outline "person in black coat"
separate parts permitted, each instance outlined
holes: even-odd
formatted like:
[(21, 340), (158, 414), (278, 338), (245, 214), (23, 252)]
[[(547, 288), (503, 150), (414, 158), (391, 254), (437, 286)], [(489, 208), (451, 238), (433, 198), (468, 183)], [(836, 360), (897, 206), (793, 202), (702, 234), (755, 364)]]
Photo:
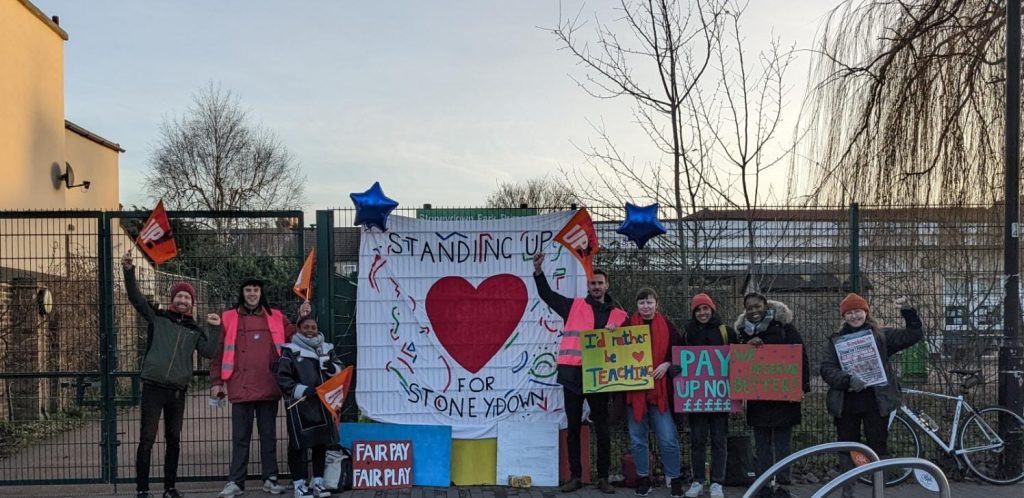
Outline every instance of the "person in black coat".
[[(792, 428), (802, 422), (801, 402), (781, 401), (747, 401), (746, 408), (748, 425), (753, 428), (755, 443), (758, 475), (763, 473), (778, 461), (790, 454)], [(735, 323), (741, 342), (757, 347), (767, 344), (803, 344), (803, 339), (793, 324), (793, 313), (784, 303), (767, 299), (763, 294), (752, 292), (744, 296), (744, 313), (739, 316)], [(802, 393), (810, 393), (810, 374), (807, 353), (805, 347), (802, 352)], [(788, 467), (776, 474), (776, 481), (785, 486), (792, 483)]]
[[(826, 400), (826, 409), (834, 417), (837, 433), (837, 440), (860, 442), (862, 425), (867, 445), (882, 457), (887, 455), (888, 415), (900, 406), (900, 389), (897, 377), (891, 363), (891, 356), (919, 342), (923, 337), (922, 322), (917, 312), (905, 297), (895, 301), (905, 322), (905, 328), (882, 328), (870, 315), (868, 302), (856, 293), (851, 293), (840, 303), (840, 315), (844, 318), (840, 331), (829, 338), (833, 347), (827, 348), (819, 371), (829, 387)], [(886, 378), (884, 383), (868, 386), (864, 379), (844, 370), (834, 346), (842, 337), (867, 331), (872, 334), (882, 362)], [(852, 468), (852, 461), (846, 452), (840, 454), (841, 467), (845, 470)], [(853, 497), (853, 487), (851, 483), (843, 489), (843, 498)]]
[[(330, 495), (323, 483), (327, 446), (338, 442), (337, 424), (316, 393), (315, 388), (342, 371), (342, 365), (336, 354), (333, 345), (324, 341), (324, 337), (318, 330), (316, 321), (310, 316), (299, 319), (298, 332), (282, 349), (276, 372), (279, 386), (286, 396), (289, 442), (287, 458), (297, 497), (326, 497)], [(313, 480), (309, 480), (307, 455), (310, 449), (312, 453)]]
[[(702, 495), (709, 435), (711, 444), (711, 471), (710, 496), (717, 498), (724, 495), (722, 488), (724, 483), (726, 470), (728, 426), (729, 413), (699, 413), (695, 412), (688, 415), (691, 433), (691, 460), (693, 481), (685, 494), (686, 498), (694, 498)], [(720, 346), (739, 343), (735, 329), (723, 324), (712, 298), (706, 294), (702, 293), (694, 296), (690, 304), (692, 315), (690, 320), (684, 326), (684, 340), (687, 346)]]

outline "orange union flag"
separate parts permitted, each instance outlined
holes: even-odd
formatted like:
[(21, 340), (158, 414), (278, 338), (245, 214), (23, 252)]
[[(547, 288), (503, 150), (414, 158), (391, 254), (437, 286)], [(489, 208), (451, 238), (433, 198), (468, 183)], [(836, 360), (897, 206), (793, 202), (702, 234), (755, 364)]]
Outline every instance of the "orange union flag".
[(586, 272), (588, 280), (593, 277), (593, 259), (599, 249), (599, 243), (593, 223), (588, 211), (584, 208), (579, 210), (553, 239), (561, 244), (567, 249), (580, 261)]
[(351, 382), (353, 370), (353, 366), (348, 366), (342, 370), (339, 374), (329, 379), (316, 388), (317, 394), (323, 404), (331, 413), (337, 423), (340, 419), (340, 410), (344, 403), (348, 393)]
[(298, 297), (303, 299), (309, 301), (311, 297), (312, 287), (312, 278), (315, 259), (315, 248), (310, 251), (306, 259), (300, 272), (293, 286), (293, 290)]
[(177, 256), (177, 248), (162, 200), (160, 200), (145, 223), (137, 239), (136, 243), (145, 254), (156, 264), (161, 264)]

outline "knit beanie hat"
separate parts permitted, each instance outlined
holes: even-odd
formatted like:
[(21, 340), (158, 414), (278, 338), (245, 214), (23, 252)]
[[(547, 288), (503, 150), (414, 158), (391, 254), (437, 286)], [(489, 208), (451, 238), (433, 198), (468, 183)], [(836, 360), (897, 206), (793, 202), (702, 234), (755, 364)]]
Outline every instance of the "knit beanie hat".
[(715, 304), (710, 296), (705, 293), (701, 293), (694, 296), (691, 301), (691, 312), (695, 311), (699, 306), (704, 305), (708, 306), (713, 312), (717, 312)]
[(186, 282), (179, 282), (173, 286), (170, 290), (170, 298), (173, 299), (178, 293), (183, 291), (187, 293), (191, 296), (193, 305), (195, 304), (196, 300), (196, 292), (193, 286)]
[(843, 315), (850, 311), (859, 309), (869, 313), (869, 304), (864, 298), (855, 293), (849, 293), (843, 300), (840, 305), (840, 314)]

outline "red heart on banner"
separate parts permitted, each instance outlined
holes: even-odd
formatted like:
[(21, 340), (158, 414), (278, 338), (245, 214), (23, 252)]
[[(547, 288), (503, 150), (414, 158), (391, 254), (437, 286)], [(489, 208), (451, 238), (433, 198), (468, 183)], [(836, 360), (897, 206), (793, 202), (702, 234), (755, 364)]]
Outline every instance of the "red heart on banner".
[(644, 357), (644, 352), (642, 351), (637, 351), (632, 353), (632, 356), (638, 363), (642, 361)]
[(433, 284), (427, 294), (425, 308), (437, 338), (452, 358), (465, 369), (474, 374), (483, 368), (499, 350), (519, 324), (526, 308), (528, 296), (526, 286), (522, 279), (510, 274), (498, 274), (485, 279), (476, 289), (465, 278), (453, 276), (443, 277)]

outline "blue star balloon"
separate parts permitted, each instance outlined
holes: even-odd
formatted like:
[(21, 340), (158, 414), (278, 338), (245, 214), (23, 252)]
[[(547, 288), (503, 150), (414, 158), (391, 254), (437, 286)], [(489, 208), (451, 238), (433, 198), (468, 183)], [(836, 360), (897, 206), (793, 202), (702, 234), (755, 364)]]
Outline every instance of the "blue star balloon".
[(392, 210), (398, 206), (399, 203), (387, 197), (382, 190), (379, 182), (375, 182), (371, 188), (364, 192), (360, 193), (351, 193), (350, 196), (356, 208), (356, 214), (354, 225), (362, 225), (367, 228), (376, 227), (383, 231), (386, 230), (387, 219)]
[(656, 236), (666, 233), (665, 228), (657, 218), (658, 214), (658, 204), (656, 203), (648, 206), (640, 207), (627, 202), (625, 206), (626, 212), (626, 218), (616, 231), (620, 234), (627, 236), (630, 240), (634, 241), (639, 249), (643, 249), (648, 240)]

